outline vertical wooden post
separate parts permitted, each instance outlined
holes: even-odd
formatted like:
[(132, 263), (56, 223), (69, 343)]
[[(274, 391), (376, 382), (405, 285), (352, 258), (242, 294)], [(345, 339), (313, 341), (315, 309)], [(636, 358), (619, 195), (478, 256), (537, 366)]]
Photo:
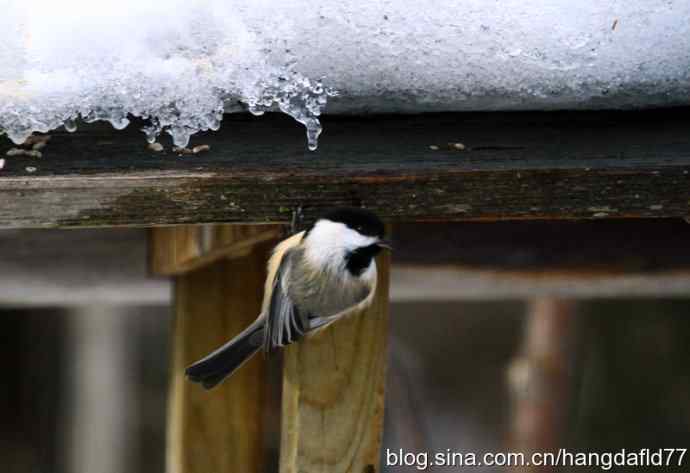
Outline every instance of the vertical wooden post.
[(383, 424), (385, 375), (387, 358), (389, 266), (389, 254), (383, 254), (377, 260), (379, 275), (377, 295), (371, 308), (364, 313), (339, 321), (315, 336), (287, 348), (284, 359), (280, 469), (280, 473), (375, 473), (379, 471), (381, 441)]
[(69, 361), (67, 365), (73, 371), (65, 378), (71, 381), (67, 418), (71, 420), (69, 440), (65, 439), (68, 458), (67, 471), (98, 471), (104, 473), (119, 473), (132, 470), (132, 444), (128, 442), (130, 432), (131, 406), (135, 392), (135, 386), (129, 370), (130, 363), (127, 343), (132, 335), (131, 325), (133, 316), (122, 312), (127, 309), (112, 307), (95, 306), (72, 310), (69, 319)]
[[(195, 243), (195, 236), (208, 239), (209, 231), (200, 227), (159, 229), (152, 234), (154, 271), (175, 275), (175, 314), (169, 409), (167, 468), (169, 473), (256, 473), (264, 471), (263, 405), (266, 394), (265, 363), (259, 355), (245, 365), (223, 384), (209, 392), (185, 379), (184, 368), (233, 337), (253, 321), (260, 312), (267, 260), (273, 242), (257, 244), (256, 236), (266, 229), (275, 237), (276, 227), (264, 227), (255, 231), (241, 230), (223, 232), (223, 238), (214, 240), (213, 245), (202, 241)], [(249, 247), (246, 241), (231, 236), (251, 234), (255, 246)], [(267, 241), (268, 237), (257, 240)]]
[[(526, 333), (521, 356), (511, 364), (509, 381), (513, 392), (514, 420), (511, 449), (528, 454), (536, 452), (552, 452), (561, 447), (569, 410), (569, 399), (572, 388), (572, 352), (575, 334), (574, 330), (577, 305), (574, 301), (542, 298), (531, 302), (526, 325)], [(518, 469), (525, 471), (553, 471), (552, 467), (545, 466), (541, 467), (532, 466)]]

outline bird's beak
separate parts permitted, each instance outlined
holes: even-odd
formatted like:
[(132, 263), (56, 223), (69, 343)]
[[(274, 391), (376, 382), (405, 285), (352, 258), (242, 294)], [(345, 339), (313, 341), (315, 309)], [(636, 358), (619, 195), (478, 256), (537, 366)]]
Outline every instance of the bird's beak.
[(377, 243), (378, 246), (392, 251), (392, 246), (390, 242), (388, 240), (380, 239)]

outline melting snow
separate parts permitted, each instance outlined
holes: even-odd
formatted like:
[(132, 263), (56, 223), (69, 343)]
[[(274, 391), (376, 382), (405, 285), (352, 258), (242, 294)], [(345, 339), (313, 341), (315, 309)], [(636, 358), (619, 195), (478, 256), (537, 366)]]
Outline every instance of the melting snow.
[(483, 0), (385, 0), (321, 1), (293, 0), (0, 0), (0, 128), (17, 144), (36, 131), (45, 132), (63, 125), (69, 131), (76, 130), (76, 120), (107, 120), (117, 129), (126, 127), (132, 115), (149, 119), (145, 134), (152, 144), (163, 131), (171, 135), (175, 146), (185, 148), (194, 132), (219, 128), (223, 112), (247, 110), (257, 115), (278, 108), (306, 126), (309, 148), (315, 149), (321, 129), (319, 117), (328, 99), (330, 112), (403, 112), (469, 110), (583, 108), (614, 108), (690, 104), (690, 2), (678, 0), (504, 0), (496, 3)]

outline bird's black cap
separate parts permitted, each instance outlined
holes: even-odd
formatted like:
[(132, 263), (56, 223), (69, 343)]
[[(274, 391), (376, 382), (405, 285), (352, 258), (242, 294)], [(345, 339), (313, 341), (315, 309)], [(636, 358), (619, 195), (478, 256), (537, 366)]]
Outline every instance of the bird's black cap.
[(321, 218), (330, 220), (334, 222), (342, 223), (363, 235), (374, 237), (383, 238), (385, 234), (385, 228), (383, 222), (373, 212), (360, 208), (340, 208), (332, 210)]

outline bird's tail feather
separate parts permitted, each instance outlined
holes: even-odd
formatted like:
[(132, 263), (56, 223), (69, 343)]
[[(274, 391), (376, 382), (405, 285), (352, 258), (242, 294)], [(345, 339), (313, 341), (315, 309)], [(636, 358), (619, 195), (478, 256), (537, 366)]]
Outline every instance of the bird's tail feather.
[(211, 389), (228, 377), (254, 355), (262, 346), (264, 335), (264, 321), (261, 317), (249, 327), (226, 344), (190, 366), (185, 371), (186, 375), (191, 381), (202, 384), (204, 388)]

